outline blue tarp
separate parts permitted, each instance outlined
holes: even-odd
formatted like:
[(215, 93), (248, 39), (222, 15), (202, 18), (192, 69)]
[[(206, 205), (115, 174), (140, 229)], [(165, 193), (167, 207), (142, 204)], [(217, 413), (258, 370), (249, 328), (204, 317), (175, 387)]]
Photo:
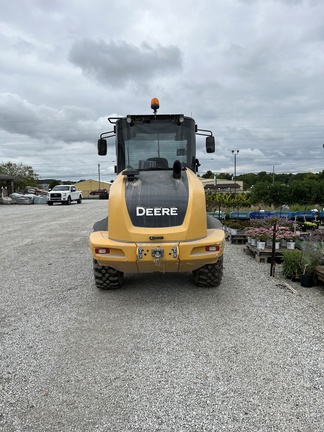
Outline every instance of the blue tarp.
[(230, 212), (230, 219), (235, 219), (246, 220), (250, 219), (250, 212)]
[(294, 212), (286, 211), (277, 211), (275, 212), (271, 212), (271, 216), (276, 216), (284, 218), (293, 219), (294, 217)]
[(250, 215), (250, 219), (263, 219), (271, 216), (271, 212), (267, 211), (259, 211), (255, 212), (251, 212)]
[(221, 211), (219, 212), (220, 211), (215, 211), (213, 212), (207, 212), (207, 214), (211, 216), (221, 220), (225, 219), (226, 215), (226, 213)]
[(302, 219), (302, 220), (306, 219), (307, 220), (314, 220), (318, 213), (313, 211), (303, 210), (305, 211), (298, 211), (294, 212), (294, 217), (296, 217), (298, 219)]

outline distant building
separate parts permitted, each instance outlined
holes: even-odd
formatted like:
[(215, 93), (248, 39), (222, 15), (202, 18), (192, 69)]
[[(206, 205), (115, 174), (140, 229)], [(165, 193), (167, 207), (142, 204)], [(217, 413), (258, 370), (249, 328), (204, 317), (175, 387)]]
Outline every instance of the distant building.
[(89, 198), (90, 196), (90, 192), (94, 190), (101, 189), (105, 189), (109, 192), (111, 184), (106, 182), (100, 181), (100, 184), (99, 181), (90, 179), (90, 180), (81, 181), (75, 184), (78, 190), (81, 190), (84, 198)]
[(243, 181), (235, 181), (223, 179), (208, 179), (200, 178), (200, 179), (203, 184), (206, 191), (210, 191), (212, 193), (239, 193), (243, 192)]

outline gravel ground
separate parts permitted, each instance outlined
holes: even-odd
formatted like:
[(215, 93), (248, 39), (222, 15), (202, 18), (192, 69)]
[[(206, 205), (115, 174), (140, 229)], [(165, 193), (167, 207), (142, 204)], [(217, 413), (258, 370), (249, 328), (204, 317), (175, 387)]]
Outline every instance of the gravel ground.
[(223, 283), (216, 289), (199, 289), (192, 284), (190, 274), (148, 275), (126, 274), (123, 289), (102, 293), (94, 285), (88, 239), (93, 223), (105, 216), (107, 201), (84, 201), (82, 205), (60, 206), (0, 206), (1, 246), (1, 313), (0, 430), (8, 432), (105, 431), (119, 432), (168, 431), (182, 432), (219, 431), (282, 431), (322, 432), (324, 428), (323, 399), (323, 319), (324, 287), (304, 288), (295, 283), (290, 283), (299, 293), (294, 295), (283, 283), (278, 265), (276, 278), (269, 278), (270, 264), (259, 264), (243, 253), (243, 246), (226, 244)]

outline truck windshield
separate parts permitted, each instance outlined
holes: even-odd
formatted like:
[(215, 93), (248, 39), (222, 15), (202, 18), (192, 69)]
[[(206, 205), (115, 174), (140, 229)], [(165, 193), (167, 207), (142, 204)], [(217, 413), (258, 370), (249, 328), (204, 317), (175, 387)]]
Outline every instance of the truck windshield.
[(139, 170), (159, 170), (172, 169), (174, 161), (179, 159), (183, 168), (188, 167), (192, 168), (195, 152), (195, 124), (193, 119), (185, 117), (183, 122), (179, 124), (174, 121), (174, 117), (170, 116), (162, 117), (157, 117), (148, 122), (141, 122), (130, 125), (123, 119), (121, 120), (118, 139), (118, 153), (119, 151), (118, 172), (127, 167)]
[(66, 186), (58, 185), (54, 187), (53, 190), (54, 191), (69, 191), (69, 186)]

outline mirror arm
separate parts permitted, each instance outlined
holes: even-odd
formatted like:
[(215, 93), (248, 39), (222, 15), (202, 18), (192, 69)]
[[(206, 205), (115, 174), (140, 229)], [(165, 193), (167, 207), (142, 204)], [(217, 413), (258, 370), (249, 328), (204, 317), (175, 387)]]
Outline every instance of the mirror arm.
[(209, 136), (213, 136), (213, 135), (212, 131), (208, 130), (201, 129), (197, 129), (196, 135)]
[(104, 132), (100, 134), (100, 139), (113, 137), (114, 136), (116, 135), (114, 130), (110, 131)]

